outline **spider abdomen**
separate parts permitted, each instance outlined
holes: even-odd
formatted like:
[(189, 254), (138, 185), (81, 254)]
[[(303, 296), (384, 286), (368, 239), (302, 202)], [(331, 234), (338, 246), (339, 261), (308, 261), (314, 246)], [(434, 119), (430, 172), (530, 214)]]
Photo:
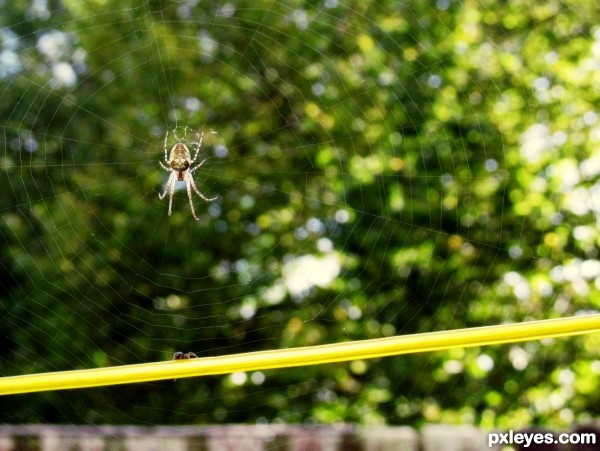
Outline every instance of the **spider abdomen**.
[(183, 172), (189, 168), (190, 164), (188, 160), (183, 158), (176, 158), (171, 161), (170, 165), (172, 169), (179, 172)]

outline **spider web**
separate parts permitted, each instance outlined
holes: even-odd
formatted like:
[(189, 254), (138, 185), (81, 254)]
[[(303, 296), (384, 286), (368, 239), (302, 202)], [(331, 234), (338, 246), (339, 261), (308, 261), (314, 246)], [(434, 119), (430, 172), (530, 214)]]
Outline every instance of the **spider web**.
[[(0, 34), (0, 87), (2, 138), (0, 216), (1, 235), (0, 365), (2, 376), (167, 360), (177, 351), (210, 356), (564, 316), (599, 310), (598, 216), (600, 205), (599, 99), (600, 33), (594, 1), (552, 2), (439, 1), (435, 4), (390, 2), (160, 2), (37, 2), (3, 4)], [(562, 427), (598, 415), (599, 337), (593, 336), (266, 372), (0, 398), (2, 422), (132, 423), (141, 424), (247, 422), (472, 423), (487, 427), (516, 427), (539, 423)], [(198, 159), (207, 161), (193, 176), (201, 192), (218, 200), (208, 203), (193, 195), (199, 221), (193, 220), (183, 182), (178, 182), (171, 216), (167, 215), (168, 198), (159, 200), (169, 173), (160, 168), (165, 132), (173, 131), (168, 148), (181, 141), (189, 146), (202, 129), (205, 133)]]

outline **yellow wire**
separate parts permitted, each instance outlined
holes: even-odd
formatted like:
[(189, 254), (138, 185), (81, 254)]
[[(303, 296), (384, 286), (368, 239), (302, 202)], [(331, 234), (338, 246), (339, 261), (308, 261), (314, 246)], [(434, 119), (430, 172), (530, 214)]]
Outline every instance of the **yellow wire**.
[(0, 378), (0, 395), (102, 386), (198, 376), (227, 374), (242, 371), (252, 371), (319, 364), (456, 348), (498, 344), (600, 332), (600, 314), (583, 316), (445, 331), (315, 346), (265, 351), (215, 357), (168, 361), (103, 368), (35, 374)]

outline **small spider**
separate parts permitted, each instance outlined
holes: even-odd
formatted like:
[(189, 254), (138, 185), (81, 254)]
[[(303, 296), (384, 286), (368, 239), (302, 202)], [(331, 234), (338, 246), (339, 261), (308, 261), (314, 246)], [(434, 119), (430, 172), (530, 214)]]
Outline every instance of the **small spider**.
[(173, 360), (182, 360), (186, 359), (197, 358), (197, 356), (195, 353), (191, 352), (184, 353), (182, 352), (176, 352), (173, 356)]
[(167, 157), (167, 142), (169, 134), (167, 130), (164, 142), (164, 160), (166, 165), (159, 161), (161, 167), (171, 173), (165, 185), (165, 189), (163, 193), (158, 195), (161, 200), (169, 193), (169, 204), (168, 215), (170, 216), (172, 212), (172, 205), (176, 182), (181, 181), (185, 182), (189, 199), (192, 214), (195, 219), (199, 220), (195, 213), (192, 196), (192, 188), (205, 201), (209, 202), (215, 200), (217, 197), (209, 198), (200, 192), (195, 183), (193, 177), (193, 173), (205, 163), (205, 159), (192, 168), (192, 166), (195, 162), (202, 144), (204, 132), (196, 135), (197, 141), (199, 138), (193, 159), (188, 147), (184, 144), (180, 142), (174, 145)]
[[(173, 356), (173, 360), (183, 360), (188, 359), (197, 358), (196, 354), (192, 352), (182, 353), (184, 352), (177, 351)], [(178, 379), (174, 379), (175, 382)]]

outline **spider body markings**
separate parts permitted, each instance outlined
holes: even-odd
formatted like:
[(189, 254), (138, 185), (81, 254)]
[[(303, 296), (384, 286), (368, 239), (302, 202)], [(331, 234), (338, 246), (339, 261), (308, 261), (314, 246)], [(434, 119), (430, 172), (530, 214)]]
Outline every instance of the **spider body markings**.
[(197, 193), (200, 198), (207, 202), (214, 201), (216, 197), (210, 198), (201, 193), (197, 187), (193, 178), (193, 173), (203, 165), (206, 159), (202, 160), (194, 166), (203, 140), (204, 132), (197, 134), (197, 144), (193, 158), (189, 149), (186, 144), (179, 142), (172, 147), (169, 154), (167, 150), (167, 144), (169, 133), (167, 130), (165, 137), (164, 144), (164, 162), (158, 161), (162, 168), (170, 173), (169, 177), (165, 185), (164, 192), (158, 196), (162, 200), (169, 192), (169, 202), (168, 215), (170, 216), (172, 212), (172, 205), (176, 182), (181, 181), (185, 182), (191, 209), (194, 219), (199, 220), (195, 212), (192, 195), (192, 189)]

